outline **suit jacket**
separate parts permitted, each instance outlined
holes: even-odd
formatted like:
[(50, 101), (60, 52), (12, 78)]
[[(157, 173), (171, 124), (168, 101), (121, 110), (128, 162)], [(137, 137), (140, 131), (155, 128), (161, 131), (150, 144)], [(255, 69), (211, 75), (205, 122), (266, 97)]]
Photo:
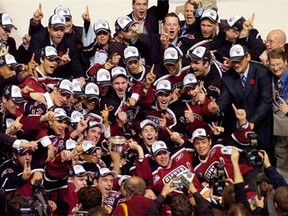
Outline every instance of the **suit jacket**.
[[(157, 2), (157, 6), (153, 6), (148, 9), (145, 21), (145, 26), (147, 30), (148, 34), (159, 34), (159, 30), (158, 23), (159, 20), (162, 21), (164, 17), (168, 12), (169, 8), (169, 0), (158, 0)], [(133, 19), (132, 14), (133, 12), (127, 15), (132, 19)]]
[[(58, 67), (55, 71), (54, 70), (53, 76), (57, 77), (66, 78), (73, 76), (75, 78), (82, 76), (84, 76), (84, 72), (82, 70), (77, 53), (75, 43), (71, 43), (71, 40), (67, 39), (66, 35), (65, 34), (61, 42), (57, 45), (56, 49), (58, 53), (59, 56), (63, 56), (67, 51), (68, 47), (69, 49), (69, 56), (71, 60), (70, 62), (63, 66)], [(30, 52), (35, 53), (35, 60), (39, 63), (42, 48), (46, 47), (47, 46), (51, 46), (50, 38), (49, 35), (47, 27), (43, 30), (41, 30), (37, 32), (32, 35), (29, 48)]]
[(249, 69), (247, 79), (245, 92), (244, 92), (241, 84), (240, 75), (232, 68), (225, 73), (223, 75), (221, 90), (221, 93), (217, 101), (220, 111), (224, 112), (225, 119), (224, 120), (228, 126), (227, 128), (230, 134), (231, 131), (229, 129), (233, 130), (236, 126), (236, 119), (235, 114), (231, 107), (231, 105), (233, 102), (238, 109), (244, 109), (246, 112), (248, 121), (254, 123), (255, 127), (255, 132), (258, 133), (258, 141), (260, 141), (260, 145), (266, 149), (271, 146), (272, 130), (272, 76), (268, 69), (264, 66), (258, 63), (254, 62), (249, 62)]

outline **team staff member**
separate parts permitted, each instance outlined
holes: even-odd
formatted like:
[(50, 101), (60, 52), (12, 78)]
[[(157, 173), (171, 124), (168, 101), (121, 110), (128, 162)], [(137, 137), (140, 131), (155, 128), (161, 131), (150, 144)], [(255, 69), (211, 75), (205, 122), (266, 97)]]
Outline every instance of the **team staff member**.
[(268, 52), (268, 57), (270, 70), (273, 74), (273, 83), (272, 81), (273, 89), (273, 108), (274, 128), (273, 132), (275, 143), (275, 148), (276, 166), (280, 174), (284, 176), (284, 178), (288, 178), (288, 169), (287, 164), (288, 160), (287, 153), (287, 148), (288, 142), (287, 137), (288, 133), (287, 129), (288, 117), (287, 119), (288, 107), (287, 103), (288, 97), (288, 78), (287, 59), (287, 55), (283, 49), (274, 49)]
[(272, 76), (268, 69), (262, 65), (251, 61), (251, 56), (247, 48), (241, 45), (237, 44), (230, 49), (230, 60), (232, 67), (223, 75), (221, 93), (217, 100), (220, 111), (225, 113), (224, 126), (229, 137), (232, 132), (228, 129), (235, 129), (236, 123), (235, 115), (231, 116), (233, 112), (228, 110), (233, 102), (237, 108), (245, 109), (247, 115), (247, 119), (251, 124), (253, 129), (258, 135), (258, 147), (266, 150), (271, 153), (273, 152), (272, 141)]

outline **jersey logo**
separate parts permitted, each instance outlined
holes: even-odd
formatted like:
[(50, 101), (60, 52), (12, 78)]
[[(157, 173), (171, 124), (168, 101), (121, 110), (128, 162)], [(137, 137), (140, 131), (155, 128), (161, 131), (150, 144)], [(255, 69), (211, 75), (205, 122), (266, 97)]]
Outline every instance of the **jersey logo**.
[(180, 166), (174, 169), (166, 175), (164, 176), (163, 180), (165, 184), (169, 182), (170, 180), (186, 170), (188, 169), (183, 165), (180, 165)]

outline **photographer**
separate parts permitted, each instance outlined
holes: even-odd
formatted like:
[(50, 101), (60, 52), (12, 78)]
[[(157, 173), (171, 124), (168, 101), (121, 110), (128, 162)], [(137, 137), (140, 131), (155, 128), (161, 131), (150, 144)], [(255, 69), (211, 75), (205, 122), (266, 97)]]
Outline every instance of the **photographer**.
[[(232, 161), (234, 175), (234, 179), (235, 199), (235, 203), (242, 203), (251, 213), (253, 210), (253, 215), (265, 215), (263, 211), (264, 203), (264, 197), (260, 197), (257, 195), (250, 199), (250, 202), (248, 202), (247, 197), (248, 196), (243, 177), (240, 170), (239, 161), (239, 152), (236, 147), (232, 147), (231, 161)], [(253, 198), (255, 203), (251, 202)]]
[[(274, 196), (274, 200), (272, 197), (272, 200), (274, 203), (275, 210), (271, 205), (267, 205), (267, 212), (275, 212), (276, 210), (277, 215), (284, 215), (288, 213), (288, 186), (285, 180), (282, 175), (281, 176), (275, 168), (275, 167), (271, 166), (271, 164), (268, 156), (266, 152), (262, 150), (259, 153), (260, 157), (263, 158), (264, 173), (266, 177), (269, 182), (273, 187), (275, 191)], [(267, 190), (264, 183), (263, 185), (263, 183), (259, 185), (263, 191)], [(270, 199), (268, 198), (270, 197), (266, 196), (265, 200)]]
[[(191, 216), (194, 212), (194, 215), (201, 216), (208, 216), (213, 215), (212, 212), (212, 207), (210, 203), (205, 199), (202, 196), (197, 190), (194, 185), (193, 183), (187, 184), (183, 183), (192, 194), (196, 204), (194, 209), (192, 205), (192, 204), (187, 196), (182, 194), (172, 197), (170, 203), (171, 211), (172, 215), (174, 215)], [(150, 206), (146, 214), (146, 216), (160, 216), (161, 214), (162, 205), (164, 204), (167, 199), (167, 197), (177, 188), (173, 186), (173, 181), (171, 178), (170, 182), (166, 183), (163, 188), (160, 195), (156, 198)]]

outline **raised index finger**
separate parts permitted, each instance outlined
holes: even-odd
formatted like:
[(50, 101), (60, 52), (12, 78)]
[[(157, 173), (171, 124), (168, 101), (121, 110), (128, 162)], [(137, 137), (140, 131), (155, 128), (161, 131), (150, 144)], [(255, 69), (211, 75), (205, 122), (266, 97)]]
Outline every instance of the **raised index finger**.
[(234, 104), (235, 103), (232, 103), (232, 107), (235, 113), (236, 113), (238, 109), (236, 107)]
[(187, 102), (185, 103), (188, 110), (188, 111), (192, 111), (192, 110), (189, 104)]
[(87, 4), (86, 7), (86, 12), (89, 16), (89, 8)]
[(23, 116), (22, 113), (21, 115), (17, 117), (15, 121), (20, 122), (20, 121)]
[(153, 64), (150, 69), (149, 73), (155, 74), (154, 73), (154, 69), (155, 65)]
[(30, 62), (33, 62), (35, 57), (35, 53), (33, 51)]
[(39, 12), (42, 13), (42, 5), (43, 4), (39, 3), (38, 8)]
[(251, 24), (253, 27), (255, 17), (255, 13), (253, 13), (251, 19)]

